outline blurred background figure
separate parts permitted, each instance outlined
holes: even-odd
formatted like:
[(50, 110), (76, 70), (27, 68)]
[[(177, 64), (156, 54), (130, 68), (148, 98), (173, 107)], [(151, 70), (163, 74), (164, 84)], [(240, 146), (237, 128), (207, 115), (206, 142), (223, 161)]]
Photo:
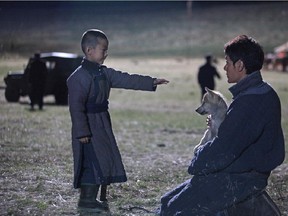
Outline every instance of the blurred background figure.
[(193, 4), (192, 0), (187, 0), (186, 5), (187, 12), (188, 18), (191, 18), (192, 14), (192, 4)]
[(216, 89), (215, 88), (215, 83), (214, 79), (215, 75), (218, 79), (221, 79), (221, 77), (217, 70), (216, 69), (212, 64), (213, 57), (211, 56), (213, 55), (207, 55), (206, 57), (205, 55), (206, 63), (199, 68), (198, 77), (198, 82), (200, 86), (201, 90), (201, 101), (203, 96), (206, 92), (205, 87), (207, 87), (212, 90)]
[(39, 109), (40, 110), (44, 109), (43, 108), (43, 101), (45, 85), (46, 80), (47, 70), (45, 62), (40, 59), (40, 54), (35, 52), (34, 57), (34, 58), (29, 68), (29, 81), (30, 87), (29, 94), (31, 110), (34, 110), (34, 105), (38, 103)]

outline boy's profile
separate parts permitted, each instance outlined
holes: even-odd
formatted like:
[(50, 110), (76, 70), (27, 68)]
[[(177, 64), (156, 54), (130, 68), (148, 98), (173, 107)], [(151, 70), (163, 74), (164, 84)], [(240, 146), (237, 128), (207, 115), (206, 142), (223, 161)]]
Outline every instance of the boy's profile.
[[(77, 208), (92, 211), (104, 211), (108, 210), (106, 195), (107, 184), (125, 182), (127, 178), (120, 154), (112, 129), (110, 117), (108, 110), (110, 88), (120, 88), (137, 90), (152, 91), (156, 90), (157, 85), (169, 83), (164, 79), (158, 79), (146, 76), (125, 73), (102, 65), (108, 55), (108, 48), (109, 42), (104, 32), (96, 29), (90, 29), (85, 32), (82, 37), (81, 44), (82, 50), (85, 56), (81, 64), (71, 75), (67, 80), (69, 108), (72, 122), (72, 144), (74, 163), (74, 188), (80, 188), (80, 197)], [(97, 200), (97, 196), (101, 185), (100, 201)]]

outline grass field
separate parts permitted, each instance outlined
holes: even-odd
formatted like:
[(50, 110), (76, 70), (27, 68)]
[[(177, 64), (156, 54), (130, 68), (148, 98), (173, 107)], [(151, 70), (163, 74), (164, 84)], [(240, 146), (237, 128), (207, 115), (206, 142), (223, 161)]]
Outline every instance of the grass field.
[(248, 34), (256, 38), (264, 47), (265, 51), (271, 51), (274, 47), (286, 42), (288, 33), (287, 26), (288, 11), (287, 2), (259, 2), (247, 4), (228, 4), (208, 6), (205, 2), (195, 6), (191, 17), (187, 17), (185, 2), (138, 2), (119, 2), (99, 3), (95, 2), (85, 3), (66, 3), (57, 2), (37, 4), (30, 2), (22, 4), (10, 2), (5, 4), (0, 2), (1, 9), (0, 14), (0, 50), (3, 55), (17, 54), (29, 56), (36, 51), (68, 51), (81, 53), (79, 43), (82, 33), (89, 28), (98, 28), (106, 32), (110, 40), (110, 56), (148, 56), (152, 57), (175, 56), (183, 56), (188, 57), (205, 55), (208, 51), (218, 56), (222, 56), (223, 44), (238, 34)]
[[(213, 7), (197, 9), (189, 22), (184, 11), (168, 9), (159, 13), (153, 12), (147, 15), (143, 12), (139, 12), (139, 16), (112, 14), (101, 17), (94, 22), (105, 30), (111, 38), (110, 49), (111, 57), (106, 60), (107, 65), (124, 71), (166, 78), (171, 82), (166, 86), (160, 86), (155, 93), (120, 90), (112, 90), (110, 100), (110, 111), (114, 130), (128, 177), (127, 183), (111, 185), (108, 198), (112, 216), (144, 216), (145, 211), (131, 208), (137, 206), (152, 210), (158, 206), (161, 195), (188, 178), (187, 167), (191, 160), (193, 147), (198, 143), (205, 129), (205, 119), (194, 112), (200, 101), (200, 93), (196, 80), (197, 69), (204, 62), (200, 57), (209, 51), (219, 56), (217, 67), (223, 78), (217, 81), (217, 87), (231, 102), (231, 97), (223, 68), (224, 62), (222, 56), (223, 44), (232, 37), (244, 31), (254, 36), (268, 48), (281, 44), (287, 35), (286, 20), (288, 12), (282, 4), (261, 4), (261, 9), (256, 5), (233, 7), (226, 4), (220, 11)], [(70, 131), (71, 125), (67, 106), (54, 106), (52, 97), (45, 98), (44, 111), (29, 112), (28, 98), (21, 98), (20, 103), (6, 103), (4, 96), (4, 89), (0, 88), (0, 95), (0, 174), (0, 215), (78, 215), (76, 208), (78, 197), (78, 191), (72, 188), (72, 156), (70, 140)], [(85, 29), (94, 26), (93, 19), (87, 19), (95, 14), (90, 10), (81, 17), (84, 8), (72, 9), (66, 13), (61, 10), (30, 11), (25, 18), (17, 17), (9, 19), (3, 8), (0, 12), (2, 26), (6, 19), (5, 31), (0, 32), (1, 50), (3, 54), (0, 58), (0, 87), (4, 86), (3, 78), (8, 71), (22, 69), (26, 63), (32, 49), (80, 52), (78, 47), (79, 37)], [(284, 215), (288, 215), (288, 170), (286, 157), (285, 163), (276, 169), (271, 176), (268, 188), (269, 193), (278, 205)], [(282, 105), (282, 122), (286, 143), (288, 139), (288, 100), (287, 73), (263, 71), (263, 76), (275, 89), (280, 97)], [(28, 23), (36, 13), (47, 28), (39, 28), (39, 24)], [(247, 17), (246, 21), (239, 18), (242, 10), (247, 10)], [(51, 24), (47, 19), (47, 14), (55, 20)], [(269, 30), (276, 27), (276, 19), (271, 19), (275, 14), (277, 18), (277, 30)], [(253, 19), (256, 10), (261, 19)], [(22, 11), (15, 6), (13, 10)], [(254, 21), (254, 26), (249, 21)], [(226, 17), (221, 16), (225, 12)]]

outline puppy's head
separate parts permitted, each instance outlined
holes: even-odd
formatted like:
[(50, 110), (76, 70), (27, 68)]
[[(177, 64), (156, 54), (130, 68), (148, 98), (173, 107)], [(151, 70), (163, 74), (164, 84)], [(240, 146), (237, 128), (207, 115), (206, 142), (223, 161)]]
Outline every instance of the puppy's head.
[(202, 103), (196, 110), (196, 112), (200, 114), (200, 115), (211, 114), (217, 111), (217, 107), (219, 104), (222, 99), (223, 101), (223, 99), (220, 94), (206, 87), (206, 89), (205, 87), (206, 92), (203, 97), (202, 102)]

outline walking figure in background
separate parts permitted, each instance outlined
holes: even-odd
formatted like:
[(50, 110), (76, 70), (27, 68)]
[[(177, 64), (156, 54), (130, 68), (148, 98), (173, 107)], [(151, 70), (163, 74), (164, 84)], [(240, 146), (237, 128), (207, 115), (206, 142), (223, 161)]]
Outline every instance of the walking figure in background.
[(44, 109), (43, 108), (43, 99), (44, 95), (45, 87), (47, 72), (47, 68), (45, 62), (44, 62), (40, 59), (40, 55), (39, 53), (35, 53), (34, 58), (32, 62), (29, 67), (29, 82), (30, 86), (29, 93), (31, 110), (34, 110), (34, 104), (38, 104), (40, 110)]
[[(108, 55), (108, 40), (104, 32), (96, 29), (92, 29), (87, 31), (83, 34), (81, 42), (82, 50), (85, 56), (81, 64), (72, 74), (67, 80), (69, 109), (72, 122), (72, 143), (74, 162), (74, 188), (80, 188), (80, 198), (78, 203), (78, 207), (81, 212), (102, 212), (109, 211), (106, 195), (107, 184), (118, 183), (127, 181), (126, 175), (119, 150), (113, 133), (110, 116), (108, 110), (108, 101), (111, 88), (119, 88), (148, 91), (155, 91), (157, 86), (161, 84), (167, 84), (168, 80), (149, 77), (136, 74), (131, 75), (102, 65)], [(101, 185), (100, 202), (96, 199)]]
[(218, 79), (221, 79), (221, 77), (217, 70), (216, 69), (212, 64), (212, 59), (214, 58), (210, 55), (208, 55), (204, 58), (206, 58), (206, 63), (199, 68), (198, 77), (198, 82), (200, 86), (201, 90), (201, 100), (206, 92), (205, 87), (207, 87), (212, 90), (216, 89), (215, 88), (215, 83), (214, 79), (215, 75)]

